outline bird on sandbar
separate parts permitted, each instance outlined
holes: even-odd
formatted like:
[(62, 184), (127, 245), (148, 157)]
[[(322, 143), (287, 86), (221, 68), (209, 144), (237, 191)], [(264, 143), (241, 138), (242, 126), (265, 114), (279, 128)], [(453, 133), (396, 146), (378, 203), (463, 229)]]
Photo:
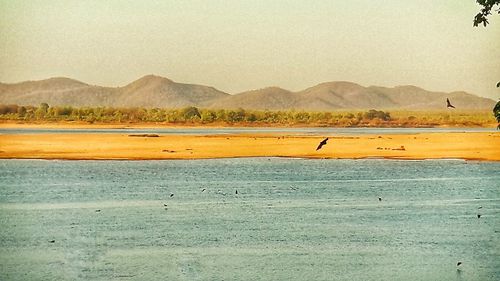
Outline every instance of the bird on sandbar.
[(326, 138), (320, 142), (317, 148), (316, 147), (316, 151), (320, 149), (325, 145), (326, 145), (328, 140), (330, 139), (328, 137)]
[(447, 108), (454, 108), (456, 107), (452, 105), (448, 98), (447, 99)]

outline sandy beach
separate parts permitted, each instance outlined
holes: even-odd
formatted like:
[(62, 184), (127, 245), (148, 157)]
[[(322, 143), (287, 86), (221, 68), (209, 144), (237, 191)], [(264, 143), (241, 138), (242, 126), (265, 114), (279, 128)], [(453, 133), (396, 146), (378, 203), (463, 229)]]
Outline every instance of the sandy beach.
[[(242, 157), (282, 157), (350, 159), (369, 158), (413, 159), (432, 159), (455, 158), (473, 160), (500, 161), (500, 132), (471, 132), (467, 133), (428, 133), (401, 135), (322, 136), (299, 136), (251, 134), (194, 136), (186, 135), (148, 135), (108, 134), (40, 134), (0, 135), (0, 159), (66, 159), (70, 160), (89, 159), (124, 159), (132, 160), (165, 159), (196, 159)], [(316, 151), (317, 144), (325, 137), (330, 137), (329, 143), (320, 150)]]

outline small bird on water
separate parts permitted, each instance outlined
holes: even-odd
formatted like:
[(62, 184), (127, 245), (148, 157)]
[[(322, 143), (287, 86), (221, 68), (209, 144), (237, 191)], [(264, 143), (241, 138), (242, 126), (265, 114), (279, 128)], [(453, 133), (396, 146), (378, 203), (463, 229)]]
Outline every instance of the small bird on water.
[(477, 218), (480, 218), (481, 216), (481, 214), (479, 214), (478, 213)]
[(380, 197), (377, 198), (379, 199), (377, 200), (382, 201), (382, 198)]
[(326, 138), (320, 142), (316, 150), (316, 151), (320, 149), (325, 145), (326, 145), (328, 140), (330, 139), (328, 137)]
[(447, 97), (447, 108), (455, 108), (451, 103)]
[(172, 193), (171, 192), (170, 197), (173, 197), (175, 195)]
[(460, 260), (457, 264), (457, 266), (460, 266), (462, 263)]

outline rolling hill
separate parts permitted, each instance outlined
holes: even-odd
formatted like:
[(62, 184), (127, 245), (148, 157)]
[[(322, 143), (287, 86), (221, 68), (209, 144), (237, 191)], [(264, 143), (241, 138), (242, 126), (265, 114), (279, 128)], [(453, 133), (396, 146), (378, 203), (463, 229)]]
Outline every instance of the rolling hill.
[(270, 87), (248, 91), (232, 95), (208, 86), (178, 83), (163, 77), (152, 75), (148, 75), (122, 87), (106, 87), (91, 85), (75, 80), (67, 78), (53, 78), (37, 81), (30, 81), (13, 84), (0, 83), (0, 104), (37, 105), (44, 102), (53, 105), (124, 107), (169, 108), (180, 108), (190, 106), (205, 108), (220, 108), (229, 109), (238, 108), (268, 110), (329, 110), (352, 109), (381, 109), (422, 110), (445, 109), (445, 101), (448, 97), (458, 109), (490, 109), (496, 104), (494, 100), (459, 91), (449, 93), (428, 91), (415, 86), (399, 86), (391, 88), (376, 86), (365, 87), (351, 82), (342, 81), (322, 83), (295, 93), (278, 87)]
[(198, 85), (177, 83), (166, 78), (152, 75), (147, 75), (125, 86), (113, 88), (89, 85), (78, 81), (66, 78), (53, 78), (45, 80), (24, 82), (15, 84), (0, 84), (0, 104), (37, 105), (43, 102), (53, 105), (92, 106), (125, 107), (146, 107), (177, 108), (193, 105), (205, 107), (217, 100), (227, 96), (227, 94), (210, 87)]

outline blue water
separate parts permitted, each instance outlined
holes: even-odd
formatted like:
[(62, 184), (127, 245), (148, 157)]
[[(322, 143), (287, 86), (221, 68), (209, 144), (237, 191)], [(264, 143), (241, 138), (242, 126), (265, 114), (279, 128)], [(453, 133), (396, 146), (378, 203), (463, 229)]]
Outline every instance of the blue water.
[(0, 134), (58, 134), (62, 133), (81, 134), (92, 134), (96, 133), (115, 134), (162, 134), (193, 135), (250, 134), (258, 133), (275, 134), (310, 135), (325, 135), (329, 134), (344, 135), (388, 134), (408, 134), (425, 133), (468, 132), (496, 132), (495, 128), (332, 128), (328, 127), (300, 128), (247, 128), (230, 127), (218, 128), (194, 128), (128, 128), (106, 129), (79, 129), (27, 128), (22, 129), (18, 128), (9, 129), (7, 128), (0, 128)]
[(412, 161), (378, 160), (316, 160), (269, 158), (231, 159), (157, 161), (78, 161), (0, 160), (0, 280), (500, 280), (500, 162), (470, 162), (454, 160)]

